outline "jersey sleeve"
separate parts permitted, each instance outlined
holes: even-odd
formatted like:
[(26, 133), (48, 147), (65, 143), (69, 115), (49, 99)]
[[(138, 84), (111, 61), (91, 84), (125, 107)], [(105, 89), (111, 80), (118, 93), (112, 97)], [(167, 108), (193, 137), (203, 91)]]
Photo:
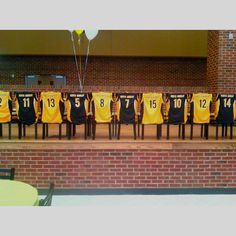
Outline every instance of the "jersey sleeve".
[(214, 119), (216, 119), (218, 115), (219, 111), (220, 102), (219, 95), (217, 95), (217, 98), (215, 102), (215, 106), (214, 115)]

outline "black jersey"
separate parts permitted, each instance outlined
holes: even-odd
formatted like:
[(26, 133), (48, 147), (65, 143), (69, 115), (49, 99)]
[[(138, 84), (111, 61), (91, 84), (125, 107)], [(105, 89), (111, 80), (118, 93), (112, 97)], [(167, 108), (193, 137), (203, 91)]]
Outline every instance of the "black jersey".
[(167, 104), (168, 123), (175, 124), (186, 123), (187, 119), (187, 95), (185, 94), (167, 94), (167, 100), (168, 98)]
[(19, 120), (22, 124), (30, 125), (35, 123), (37, 121), (38, 117), (38, 99), (36, 95), (36, 93), (26, 92), (16, 92), (16, 110), (17, 116)]
[(216, 121), (221, 124), (230, 124), (234, 123), (234, 109), (235, 95), (230, 95), (223, 94), (219, 95), (217, 100), (216, 103), (216, 109), (215, 113), (216, 117)]
[(70, 93), (68, 94), (67, 95), (67, 99), (66, 103), (67, 111), (67, 118), (71, 123), (76, 124), (82, 124), (86, 122), (86, 118), (88, 113), (88, 106), (89, 104), (88, 99), (88, 95), (84, 93)]
[(118, 94), (117, 107), (117, 117), (119, 122), (122, 123), (128, 124), (130, 123), (134, 123), (135, 121), (135, 117), (137, 113), (138, 105), (138, 100), (137, 102), (138, 96), (138, 94)]

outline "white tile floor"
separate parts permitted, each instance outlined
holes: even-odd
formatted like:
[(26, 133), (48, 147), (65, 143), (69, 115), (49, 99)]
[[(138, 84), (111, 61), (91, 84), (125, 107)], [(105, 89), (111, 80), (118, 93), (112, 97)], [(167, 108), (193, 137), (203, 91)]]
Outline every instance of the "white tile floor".
[(34, 236), (50, 235), (97, 236), (167, 236), (179, 235), (184, 236), (236, 236), (235, 222), (236, 216), (236, 195), (88, 195), (68, 195), (64, 196), (54, 195), (53, 198), (52, 207), (44, 207), (2, 208), (0, 216), (1, 228), (1, 233), (6, 231), (5, 235), (15, 235)]
[[(198, 195), (192, 194), (194, 195), (53, 195), (52, 206), (99, 206), (110, 206), (114, 207), (119, 206), (141, 206), (145, 207), (156, 206), (176, 206), (180, 207), (185, 206), (223, 206), (236, 206), (236, 195), (225, 195), (221, 194), (217, 195), (209, 194), (211, 195)], [(45, 196), (41, 194), (40, 198), (44, 198)]]

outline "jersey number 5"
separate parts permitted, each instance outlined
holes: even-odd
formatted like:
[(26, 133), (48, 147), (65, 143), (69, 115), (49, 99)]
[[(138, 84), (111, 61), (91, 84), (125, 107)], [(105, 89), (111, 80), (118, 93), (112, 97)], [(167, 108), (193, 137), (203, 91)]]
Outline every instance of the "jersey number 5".
[(75, 98), (75, 107), (78, 107), (76, 108), (80, 107), (80, 99), (79, 98)]

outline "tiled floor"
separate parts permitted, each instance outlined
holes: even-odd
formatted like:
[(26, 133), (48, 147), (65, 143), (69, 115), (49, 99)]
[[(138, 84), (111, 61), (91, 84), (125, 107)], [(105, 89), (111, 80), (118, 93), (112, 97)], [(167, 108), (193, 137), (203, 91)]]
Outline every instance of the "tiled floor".
[[(191, 195), (53, 195), (52, 206), (66, 206), (99, 207), (104, 207), (135, 206), (143, 207), (162, 206), (162, 207), (169, 206), (177, 207), (194, 206), (212, 206), (231, 207), (236, 207), (236, 195), (225, 195), (221, 194), (217, 195), (209, 194), (211, 195), (198, 195), (195, 194)], [(41, 194), (40, 198), (44, 198), (45, 196)]]

